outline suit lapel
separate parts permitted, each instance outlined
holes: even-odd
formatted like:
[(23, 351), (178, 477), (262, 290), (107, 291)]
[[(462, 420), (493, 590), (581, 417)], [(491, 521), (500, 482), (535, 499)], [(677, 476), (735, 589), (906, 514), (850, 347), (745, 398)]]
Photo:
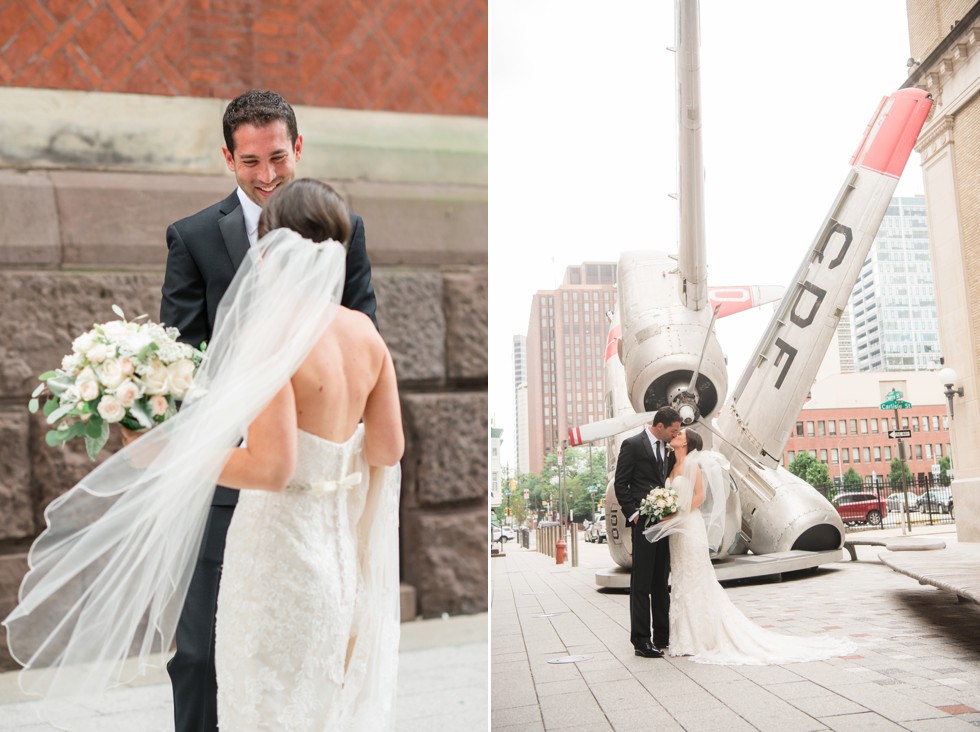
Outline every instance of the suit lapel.
[(218, 224), (227, 251), (235, 269), (238, 269), (248, 252), (250, 246), (245, 229), (244, 214), (237, 196), (237, 190), (223, 202), (222, 210), (227, 212), (225, 216), (218, 220)]

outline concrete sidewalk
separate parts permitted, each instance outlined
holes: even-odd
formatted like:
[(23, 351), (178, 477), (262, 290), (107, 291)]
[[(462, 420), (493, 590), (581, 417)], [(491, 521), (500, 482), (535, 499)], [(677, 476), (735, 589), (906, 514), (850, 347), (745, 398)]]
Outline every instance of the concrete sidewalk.
[[(486, 730), (488, 712), (487, 689), (487, 614), (459, 616), (443, 620), (411, 621), (401, 625), (396, 729), (402, 732), (455, 732), (461, 729)], [(171, 687), (165, 669), (160, 668), (128, 686), (84, 702), (43, 702), (27, 700), (17, 685), (16, 672), (0, 673), (0, 729), (21, 732), (48, 732), (59, 728), (41, 720), (46, 719), (69, 720), (64, 726), (74, 732), (164, 732), (173, 730)]]
[[(884, 566), (878, 559), (882, 547), (857, 547), (859, 562), (844, 560), (812, 570), (784, 575), (783, 581), (745, 580), (725, 584), (730, 598), (755, 623), (794, 635), (829, 634), (853, 639), (859, 647), (855, 655), (818, 662), (763, 667), (698, 665), (685, 658), (646, 659), (635, 656), (629, 641), (628, 593), (598, 591), (593, 573), (612, 564), (606, 546), (579, 543), (579, 567), (559, 566), (542, 553), (507, 546), (506, 556), (491, 560), (492, 621), (491, 688), (491, 729), (496, 730), (721, 730), (725, 732), (815, 730), (976, 730), (980, 725), (980, 605), (957, 603), (956, 595), (918, 584)], [(915, 530), (912, 535), (941, 537), (949, 547), (956, 544), (954, 526), (936, 527), (934, 531)], [(575, 663), (552, 663), (570, 656), (588, 657)], [(896, 529), (873, 532), (877, 536), (901, 534)], [(851, 535), (869, 538), (869, 531)]]

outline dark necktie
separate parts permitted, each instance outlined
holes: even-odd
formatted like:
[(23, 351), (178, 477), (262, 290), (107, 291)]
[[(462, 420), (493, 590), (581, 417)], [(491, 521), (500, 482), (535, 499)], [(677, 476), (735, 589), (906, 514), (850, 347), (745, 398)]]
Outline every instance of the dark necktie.
[(656, 455), (658, 464), (658, 468), (662, 477), (665, 470), (665, 466), (663, 458), (662, 447), (662, 443), (659, 439), (656, 442)]

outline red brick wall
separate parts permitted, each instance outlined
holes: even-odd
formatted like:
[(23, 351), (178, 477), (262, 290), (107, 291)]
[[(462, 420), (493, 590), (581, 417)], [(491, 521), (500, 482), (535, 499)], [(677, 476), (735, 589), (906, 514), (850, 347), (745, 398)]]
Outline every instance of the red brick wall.
[(248, 88), (274, 88), (294, 104), (366, 110), (487, 116), (487, 1), (479, 0), (219, 0), (0, 0), (0, 86), (230, 98)]

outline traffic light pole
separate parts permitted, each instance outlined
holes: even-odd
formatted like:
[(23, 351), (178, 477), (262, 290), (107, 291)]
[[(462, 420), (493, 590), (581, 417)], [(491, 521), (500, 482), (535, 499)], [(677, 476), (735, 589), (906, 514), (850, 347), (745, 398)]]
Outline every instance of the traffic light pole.
[[(901, 474), (901, 481), (903, 496), (905, 507), (905, 527), (910, 534), (911, 532), (911, 523), (908, 499), (908, 493), (906, 477), (905, 446), (903, 439), (899, 437), (898, 442), (898, 446)], [(900, 428), (898, 409), (894, 409), (895, 421), (895, 426), (896, 430)]]

